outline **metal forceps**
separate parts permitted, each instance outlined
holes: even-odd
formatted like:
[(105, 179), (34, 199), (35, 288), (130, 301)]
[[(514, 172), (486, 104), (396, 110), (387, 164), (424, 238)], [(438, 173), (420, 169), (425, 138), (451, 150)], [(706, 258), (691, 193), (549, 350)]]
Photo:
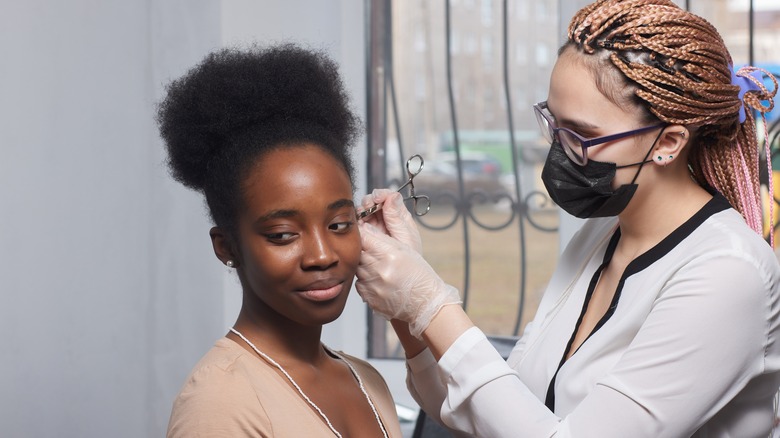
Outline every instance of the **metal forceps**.
[[(404, 201), (413, 200), (413, 211), (416, 216), (422, 216), (428, 213), (430, 209), (430, 200), (428, 196), (424, 195), (416, 195), (413, 179), (421, 172), (424, 166), (424, 161), (421, 155), (415, 154), (406, 161), (406, 165), (408, 180), (396, 190), (399, 192), (409, 185), (409, 197), (404, 198)], [(358, 219), (363, 219), (380, 210), (382, 205), (375, 204), (364, 211), (362, 211), (357, 214)]]

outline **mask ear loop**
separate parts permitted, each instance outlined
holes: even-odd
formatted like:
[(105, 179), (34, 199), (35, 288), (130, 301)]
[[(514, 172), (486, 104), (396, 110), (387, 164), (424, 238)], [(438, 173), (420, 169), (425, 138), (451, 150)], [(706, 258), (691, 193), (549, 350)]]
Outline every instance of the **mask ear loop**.
[(653, 149), (655, 145), (660, 138), (667, 126), (664, 126), (661, 130), (648, 150), (643, 160), (639, 162), (631, 164), (619, 166), (616, 166), (616, 169), (618, 169), (635, 166), (639, 166), (630, 184), (634, 184), (642, 167), (644, 166), (644, 164), (652, 162), (652, 160), (648, 160), (649, 155), (650, 156)]

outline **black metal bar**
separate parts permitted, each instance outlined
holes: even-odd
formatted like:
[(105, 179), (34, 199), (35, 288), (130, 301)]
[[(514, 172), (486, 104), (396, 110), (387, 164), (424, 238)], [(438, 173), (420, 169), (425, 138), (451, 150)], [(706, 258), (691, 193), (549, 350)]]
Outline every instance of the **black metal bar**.
[(508, 45), (509, 47), (508, 4), (508, 0), (504, 0), (502, 10), (502, 20), (503, 24), (502, 35), (502, 55), (504, 90), (507, 108), (507, 115), (515, 189), (515, 205), (518, 211), (518, 221), (520, 244), (520, 293), (518, 310), (512, 334), (519, 334), (525, 302), (526, 290), (526, 270), (527, 266), (526, 255), (524, 216), (525, 205), (521, 200), (521, 185), (519, 175), (519, 162), (515, 136), (510, 83)]
[[(387, 61), (387, 48), (386, 39), (392, 38), (392, 31), (387, 26), (390, 0), (368, 0), (366, 4), (366, 31), (368, 43), (366, 56), (367, 68), (366, 116), (367, 140), (366, 186), (368, 192), (376, 187), (382, 187), (386, 180), (386, 138), (387, 134), (386, 123), (386, 81), (385, 76)], [(371, 312), (367, 312), (369, 357), (386, 357), (388, 353), (385, 340), (386, 322), (378, 318), (372, 318)]]
[(407, 156), (404, 151), (401, 126), (395, 90), (395, 86), (392, 62), (392, 47), (390, 50), (390, 67), (386, 75), (388, 82), (388, 89), (390, 96), (390, 101), (398, 145), (399, 159), (399, 164), (402, 176), (405, 175), (406, 170), (405, 165)]
[(387, 25), (388, 14), (385, 7), (391, 0), (369, 0), (367, 6), (368, 23), (367, 68), (368, 75), (367, 80), (368, 87), (366, 95), (367, 101), (367, 162), (367, 186), (369, 190), (383, 185), (386, 180), (386, 168), (384, 160), (387, 134), (386, 96), (387, 92), (385, 76), (387, 68), (387, 45), (385, 40), (392, 37)]
[[(465, 211), (465, 190), (463, 180), (461, 154), (455, 103), (452, 76), (451, 30), (451, 9), (450, 0), (447, 0), (445, 4), (446, 59), (446, 69), (451, 119), (453, 134), (454, 147), (458, 172), (458, 186), (459, 194), (458, 211)], [(462, 294), (463, 308), (467, 309), (468, 296), (470, 280), (470, 246), (468, 224), (465, 213), (462, 218), (462, 225), (464, 245), (464, 278)]]

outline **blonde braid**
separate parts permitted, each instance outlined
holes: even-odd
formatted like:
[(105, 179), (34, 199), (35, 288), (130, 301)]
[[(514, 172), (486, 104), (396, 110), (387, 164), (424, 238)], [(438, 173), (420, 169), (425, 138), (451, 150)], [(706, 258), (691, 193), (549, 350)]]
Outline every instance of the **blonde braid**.
[[(756, 87), (739, 99), (740, 86), (732, 84), (732, 59), (719, 33), (708, 21), (682, 9), (670, 0), (599, 0), (583, 8), (573, 17), (568, 30), (569, 42), (586, 54), (608, 52), (608, 59), (628, 80), (633, 94), (644, 102), (648, 112), (663, 122), (689, 126), (696, 135), (690, 141), (689, 165), (694, 179), (702, 186), (711, 186), (720, 191), (742, 215), (750, 226), (759, 233), (763, 233), (759, 173), (759, 156), (753, 109), (763, 115), (771, 109), (777, 86), (770, 92), (752, 74), (756, 68), (743, 68), (736, 74), (750, 79)], [(747, 116), (744, 123), (740, 123), (740, 111), (743, 107)]]

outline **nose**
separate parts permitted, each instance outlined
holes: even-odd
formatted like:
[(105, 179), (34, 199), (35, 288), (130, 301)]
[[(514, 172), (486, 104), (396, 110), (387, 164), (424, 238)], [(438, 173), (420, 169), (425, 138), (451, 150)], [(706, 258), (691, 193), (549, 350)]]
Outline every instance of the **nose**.
[(302, 265), (303, 269), (325, 269), (335, 264), (338, 260), (338, 255), (329, 239), (328, 230), (313, 230), (304, 237), (304, 242), (302, 260)]

